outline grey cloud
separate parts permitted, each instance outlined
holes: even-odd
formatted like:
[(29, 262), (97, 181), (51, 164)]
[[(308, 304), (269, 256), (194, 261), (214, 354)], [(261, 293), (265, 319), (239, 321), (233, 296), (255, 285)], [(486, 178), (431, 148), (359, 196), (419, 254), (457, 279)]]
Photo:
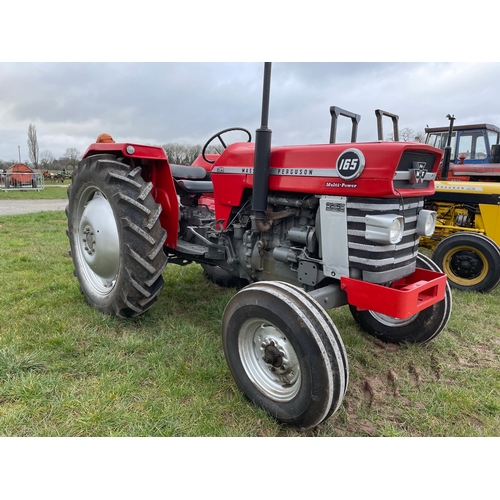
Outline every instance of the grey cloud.
[[(0, 159), (16, 158), (18, 144), (26, 152), (27, 129), (30, 123), (36, 124), (40, 150), (50, 150), (57, 158), (69, 147), (77, 147), (82, 153), (101, 131), (111, 133), (118, 140), (162, 144), (168, 142), (202, 143), (217, 130), (233, 126), (243, 126), (254, 132), (260, 122), (262, 63), (0, 63)], [(269, 127), (273, 130), (273, 144), (298, 144), (328, 142), (330, 122), (329, 106), (336, 105), (360, 114), (359, 140), (376, 140), (375, 108), (381, 108), (400, 115), (400, 128), (408, 127), (421, 132), (426, 125), (446, 125), (446, 113), (454, 113), (458, 123), (485, 121), (500, 125), (500, 112), (495, 106), (497, 83), (500, 78), (500, 63), (281, 63), (273, 64)], [(340, 124), (339, 140), (348, 140), (348, 122)]]

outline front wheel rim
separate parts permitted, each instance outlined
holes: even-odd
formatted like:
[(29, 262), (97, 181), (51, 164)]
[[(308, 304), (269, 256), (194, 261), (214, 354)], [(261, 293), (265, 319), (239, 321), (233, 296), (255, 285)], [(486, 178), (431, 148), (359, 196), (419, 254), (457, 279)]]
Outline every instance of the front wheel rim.
[(372, 316), (380, 323), (391, 328), (396, 327), (402, 327), (411, 324), (415, 319), (418, 315), (418, 313), (407, 318), (403, 319), (398, 318), (386, 315), (372, 311), (369, 311)]
[(255, 387), (267, 397), (278, 402), (289, 402), (299, 393), (302, 377), (300, 364), (296, 352), (288, 339), (279, 328), (262, 319), (250, 319), (244, 323), (241, 328), (238, 343), (239, 355), (246, 374)]
[(75, 246), (81, 273), (86, 283), (97, 295), (106, 296), (112, 291), (116, 283), (120, 261), (120, 250), (118, 228), (111, 205), (102, 192), (97, 187), (88, 187), (83, 192), (79, 200), (76, 214), (77, 218), (75, 230)]

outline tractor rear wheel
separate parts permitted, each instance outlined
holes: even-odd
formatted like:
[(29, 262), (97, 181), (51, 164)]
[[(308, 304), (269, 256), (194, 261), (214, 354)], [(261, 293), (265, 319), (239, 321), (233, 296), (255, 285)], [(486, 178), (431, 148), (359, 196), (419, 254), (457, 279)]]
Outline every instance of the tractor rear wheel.
[[(406, 343), (427, 343), (436, 337), (445, 327), (450, 317), (452, 309), (452, 296), (450, 287), (447, 283), (445, 291), (445, 297), (441, 301), (406, 319), (401, 319), (367, 310), (358, 311), (355, 306), (349, 306), (354, 319), (367, 333), (385, 342), (399, 344)], [(432, 271), (441, 272), (438, 266), (428, 257), (420, 253), (417, 257), (417, 267)]]
[(338, 409), (344, 397), (348, 382), (348, 371), (347, 358), (341, 338), (331, 319), (313, 298), (296, 286), (280, 282), (259, 282), (247, 286), (236, 294), (227, 305), (222, 320), (222, 339), (226, 360), (237, 385), (246, 397), (269, 413), (280, 422), (303, 429), (311, 428), (321, 423)]
[(156, 204), (150, 192), (153, 185), (144, 181), (140, 174), (141, 169), (131, 167), (116, 160), (113, 155), (96, 155), (83, 160), (74, 171), (72, 182), (68, 190), (69, 203), (66, 209), (68, 224), (67, 234), (70, 242), (70, 252), (82, 292), (89, 304), (104, 313), (122, 317), (138, 316), (150, 308), (156, 300), (163, 283), (162, 273), (167, 260), (163, 250), (166, 233), (159, 223), (160, 206)]
[(465, 290), (486, 293), (494, 289), (500, 281), (500, 248), (492, 239), (477, 233), (468, 233), (458, 232), (447, 237), (438, 244), (432, 255), (432, 259), (447, 275), (451, 287), (460, 290)]

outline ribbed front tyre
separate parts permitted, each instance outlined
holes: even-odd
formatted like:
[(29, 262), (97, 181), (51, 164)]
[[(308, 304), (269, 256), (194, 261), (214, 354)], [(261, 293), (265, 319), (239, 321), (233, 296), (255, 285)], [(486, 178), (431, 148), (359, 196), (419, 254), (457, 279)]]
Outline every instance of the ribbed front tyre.
[(163, 284), (162, 272), (167, 260), (163, 250), (166, 234), (159, 221), (161, 206), (156, 204), (151, 194), (152, 184), (144, 181), (140, 175), (141, 169), (131, 167), (118, 161), (111, 155), (96, 155), (81, 161), (73, 174), (72, 183), (68, 189), (69, 202), (66, 211), (68, 222), (67, 234), (70, 242), (70, 251), (81, 290), (89, 304), (104, 313), (124, 317), (132, 317), (142, 314), (153, 305)]
[(283, 282), (258, 282), (245, 287), (232, 298), (225, 309), (222, 322), (222, 341), (227, 362), (236, 383), (247, 398), (268, 412), (280, 422), (303, 429), (311, 428), (321, 423), (338, 409), (346, 392), (348, 381), (348, 369), (347, 358), (341, 338), (331, 319), (315, 300), (298, 287)]

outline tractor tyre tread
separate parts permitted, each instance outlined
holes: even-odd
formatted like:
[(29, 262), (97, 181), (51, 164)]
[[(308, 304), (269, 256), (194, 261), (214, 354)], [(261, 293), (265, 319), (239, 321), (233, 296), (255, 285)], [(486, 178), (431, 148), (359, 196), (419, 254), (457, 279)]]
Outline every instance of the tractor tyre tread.
[[(253, 402), (265, 410), (280, 422), (303, 430), (315, 427), (332, 415), (339, 407), (346, 392), (348, 381), (348, 370), (347, 359), (341, 337), (331, 319), (309, 295), (301, 289), (287, 283), (262, 281), (249, 285), (235, 295), (227, 305), (222, 319), (222, 341), (227, 362), (236, 383), (247, 399)], [(254, 349), (255, 336), (254, 342), (244, 343), (246, 325), (253, 320), (257, 324), (271, 324), (294, 348), (300, 361), (302, 379), (293, 396), (288, 399), (278, 400), (267, 389), (266, 384), (260, 385), (258, 381), (266, 380), (265, 376), (254, 378), (259, 359)], [(247, 349), (241, 347), (251, 344), (251, 348)], [(281, 387), (293, 387), (285, 384)]]
[[(133, 317), (144, 313), (153, 305), (163, 285), (162, 274), (168, 259), (162, 249), (167, 235), (159, 220), (161, 206), (157, 205), (151, 194), (151, 185), (142, 179), (139, 168), (132, 169), (129, 165), (116, 161), (114, 155), (98, 155), (82, 160), (72, 174), (72, 183), (68, 189), (69, 202), (66, 211), (68, 222), (67, 234), (70, 241), (70, 253), (75, 266), (75, 275), (79, 280), (82, 293), (86, 296), (87, 302), (104, 313), (121, 317)], [(75, 250), (79, 230), (78, 197), (90, 186), (103, 193), (112, 208), (119, 236), (120, 246), (119, 267), (114, 286), (108, 294), (98, 294), (87, 281), (80, 268), (82, 265)]]

